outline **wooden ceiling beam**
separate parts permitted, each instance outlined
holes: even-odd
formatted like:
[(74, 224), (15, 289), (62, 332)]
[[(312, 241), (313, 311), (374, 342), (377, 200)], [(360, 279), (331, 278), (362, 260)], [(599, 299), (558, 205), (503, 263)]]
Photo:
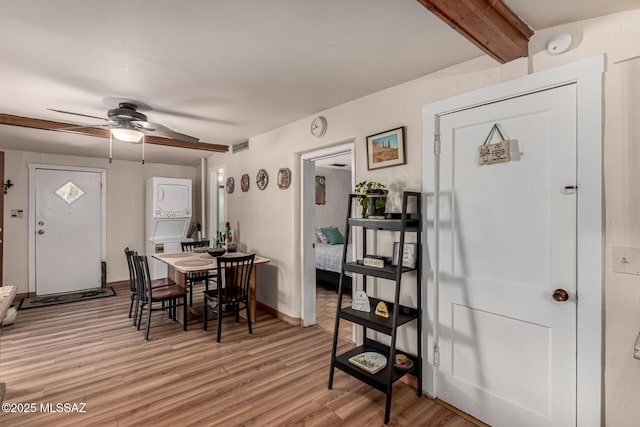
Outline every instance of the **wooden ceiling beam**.
[[(0, 113), (0, 125), (8, 125), (35, 129), (66, 132), (95, 137), (110, 138), (110, 130), (103, 128), (95, 128), (89, 127), (85, 128), (69, 129), (80, 125), (26, 117)], [(227, 152), (229, 148), (227, 145), (199, 142), (193, 143), (172, 139), (145, 135), (145, 143), (172, 147), (183, 148), (214, 152)]]
[(532, 29), (506, 6), (501, 0), (417, 0), (427, 9), (497, 61), (504, 64), (518, 58), (528, 56), (528, 41), (534, 33)]

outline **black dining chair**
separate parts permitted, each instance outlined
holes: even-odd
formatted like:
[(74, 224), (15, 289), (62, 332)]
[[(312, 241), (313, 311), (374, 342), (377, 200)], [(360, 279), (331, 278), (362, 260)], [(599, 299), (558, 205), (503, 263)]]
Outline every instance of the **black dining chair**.
[(247, 318), (249, 335), (252, 335), (252, 329), (249, 310), (249, 292), (251, 273), (252, 273), (255, 254), (251, 254), (244, 256), (221, 256), (217, 258), (217, 269), (218, 273), (216, 289), (209, 290), (204, 292), (204, 331), (207, 331), (208, 309), (214, 310), (217, 315), (217, 335), (216, 340), (219, 344), (221, 340), (222, 317), (226, 314), (235, 314), (236, 325), (239, 323), (239, 315), (241, 310), (245, 309)]
[[(177, 320), (177, 308), (178, 300), (182, 299), (183, 331), (187, 331), (187, 290), (183, 287), (175, 284), (160, 288), (152, 288), (147, 258), (146, 256), (134, 255), (133, 259), (136, 270), (138, 282), (138, 293), (140, 300), (140, 310), (136, 328), (139, 330), (141, 324), (143, 311), (147, 309), (147, 319), (145, 335), (145, 341), (149, 339), (149, 334), (152, 311), (163, 310), (164, 303), (168, 303), (169, 318), (175, 321)], [(163, 307), (153, 307), (153, 303), (163, 303)]]
[[(193, 285), (202, 281), (205, 285), (205, 290), (209, 290), (209, 284), (211, 280), (215, 280), (216, 276), (216, 272), (191, 272), (187, 274), (187, 282), (189, 290), (189, 305), (193, 307)], [(209, 246), (209, 240), (201, 240), (203, 241), (181, 242), (181, 247), (183, 252), (194, 252), (194, 249), (204, 249), (206, 254), (206, 250)]]
[[(138, 284), (136, 270), (134, 264), (133, 257), (138, 254), (126, 247), (124, 251), (129, 271), (130, 295), (131, 302), (130, 303), (130, 308), (128, 317), (131, 318), (133, 312), (133, 326), (136, 326), (139, 305)], [(155, 279), (151, 281), (151, 288), (160, 288), (176, 284), (173, 280), (166, 278), (162, 278), (160, 279)], [(135, 311), (133, 310), (135, 305)]]

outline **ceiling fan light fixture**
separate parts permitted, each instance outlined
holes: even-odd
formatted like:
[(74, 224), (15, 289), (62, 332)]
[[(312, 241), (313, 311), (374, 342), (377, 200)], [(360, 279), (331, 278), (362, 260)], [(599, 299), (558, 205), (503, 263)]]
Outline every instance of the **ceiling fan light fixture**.
[(113, 137), (121, 141), (129, 142), (134, 143), (138, 143), (142, 142), (143, 133), (140, 131), (135, 129), (119, 128), (115, 128), (110, 130)]

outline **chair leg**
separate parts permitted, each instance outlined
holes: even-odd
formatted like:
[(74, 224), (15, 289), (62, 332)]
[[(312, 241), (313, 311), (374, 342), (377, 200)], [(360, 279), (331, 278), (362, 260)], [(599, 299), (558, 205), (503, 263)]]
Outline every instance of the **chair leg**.
[(183, 298), (183, 331), (187, 331), (187, 305), (186, 303), (187, 299), (186, 294)]
[(189, 306), (193, 307), (193, 282), (189, 282)]
[(130, 306), (129, 315), (128, 313), (128, 318), (131, 318), (132, 316), (133, 307), (134, 301), (134, 296), (133, 292), (130, 296), (131, 301)]
[(133, 318), (133, 323), (132, 321), (133, 326), (137, 326), (138, 311), (139, 309), (140, 304), (140, 300), (137, 295), (134, 295), (135, 307)]
[(222, 318), (222, 312), (223, 306), (222, 301), (219, 301), (218, 304), (217, 328), (217, 336), (216, 340), (219, 344), (221, 341)]
[(147, 308), (147, 322), (145, 334), (145, 341), (148, 341), (149, 337), (150, 325), (152, 311), (151, 308), (151, 304), (150, 302)]
[(250, 316), (249, 311), (249, 306), (248, 301), (245, 302), (246, 316), (247, 318), (249, 335), (252, 335), (252, 328)]
[(203, 327), (203, 331), (207, 331), (208, 310), (208, 307), (206, 298), (205, 296), (204, 303), (204, 308), (203, 313), (204, 311)]
[(238, 325), (240, 320), (239, 313), (240, 310), (239, 303), (237, 303), (234, 305), (235, 317), (235, 324)]
[(143, 304), (140, 304), (138, 317), (137, 324), (137, 330), (140, 330), (141, 323), (142, 321), (142, 317), (145, 305), (145, 303), (141, 303)]

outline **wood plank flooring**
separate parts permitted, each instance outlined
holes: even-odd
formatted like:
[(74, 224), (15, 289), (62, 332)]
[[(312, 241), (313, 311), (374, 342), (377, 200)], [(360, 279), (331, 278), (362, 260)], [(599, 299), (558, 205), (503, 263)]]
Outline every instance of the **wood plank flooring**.
[[(0, 381), (7, 384), (5, 403), (34, 403), (38, 406), (49, 403), (86, 403), (85, 413), (0, 413), (0, 426), (60, 426), (110, 425), (201, 426), (205, 425), (238, 426), (308, 425), (313, 426), (383, 426), (384, 394), (336, 370), (333, 390), (327, 390), (331, 335), (318, 327), (301, 328), (290, 326), (259, 311), (252, 337), (248, 335), (246, 323), (234, 324), (232, 317), (225, 319), (221, 344), (215, 343), (215, 328), (203, 334), (201, 323), (191, 321), (187, 333), (160, 312), (153, 313), (150, 340), (145, 343), (142, 331), (136, 331), (127, 317), (129, 301), (128, 289), (117, 287), (118, 296), (56, 306), (19, 311), (15, 324), (2, 330), (0, 337)], [(472, 427), (469, 422), (425, 397), (418, 398), (412, 388), (398, 382), (394, 387), (390, 426)], [(351, 343), (340, 340), (342, 350), (349, 348)], [(195, 297), (194, 306), (198, 308), (201, 300)]]
[[(317, 284), (316, 289), (316, 320), (317, 326), (332, 334), (335, 326), (335, 320), (337, 305), (337, 294), (335, 290), (325, 287), (321, 284)], [(339, 336), (348, 341), (353, 341), (353, 324), (350, 322), (341, 319), (340, 326)], [(350, 294), (345, 293), (343, 296), (342, 307), (346, 307), (351, 306), (352, 301)]]

